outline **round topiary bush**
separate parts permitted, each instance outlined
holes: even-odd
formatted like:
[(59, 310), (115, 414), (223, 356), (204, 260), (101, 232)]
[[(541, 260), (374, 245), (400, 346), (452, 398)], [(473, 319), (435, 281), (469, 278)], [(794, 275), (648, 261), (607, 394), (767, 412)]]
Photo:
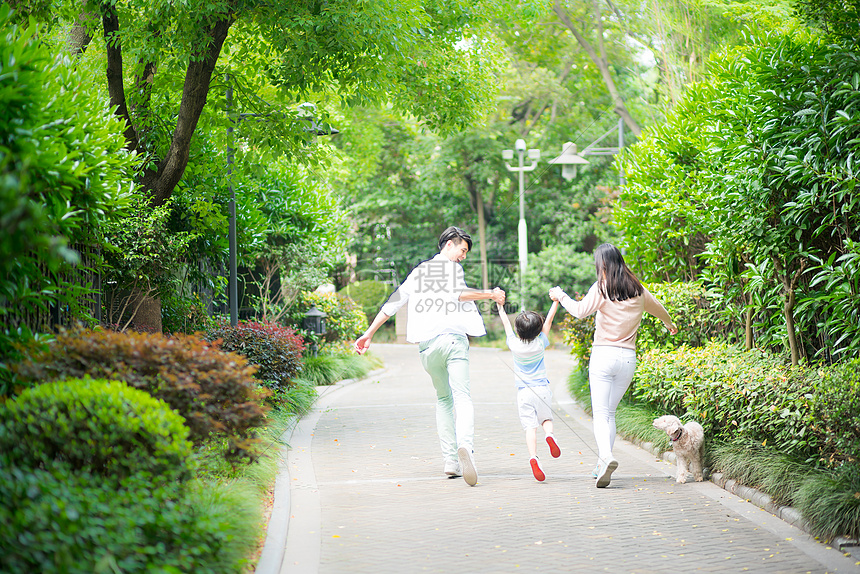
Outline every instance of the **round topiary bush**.
[(190, 477), (191, 443), (187, 440), (188, 430), (180, 416), (172, 411), (164, 402), (120, 382), (85, 378), (59, 381), (28, 389), (15, 399), (0, 406), (0, 461), (7, 465), (29, 468), (50, 467), (57, 462), (75, 471), (84, 471), (110, 478), (123, 479), (132, 475), (148, 474), (155, 481), (174, 481)]

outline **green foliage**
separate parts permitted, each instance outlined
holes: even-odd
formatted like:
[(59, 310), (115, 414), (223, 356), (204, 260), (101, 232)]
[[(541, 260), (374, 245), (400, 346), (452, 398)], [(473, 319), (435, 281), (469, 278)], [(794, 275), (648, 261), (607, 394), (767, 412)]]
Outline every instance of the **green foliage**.
[(294, 307), (291, 313), (291, 319), (296, 324), (301, 325), (305, 314), (312, 306), (327, 314), (326, 320), (326, 333), (323, 340), (328, 344), (340, 341), (352, 341), (356, 339), (366, 330), (368, 325), (367, 318), (362, 309), (350, 297), (332, 293), (310, 292), (301, 293), (300, 301)]
[(36, 384), (88, 375), (95, 378), (123, 381), (131, 387), (145, 391), (162, 400), (184, 418), (190, 432), (189, 437), (197, 446), (213, 433), (224, 436), (229, 440), (231, 457), (248, 453), (254, 446), (249, 440), (250, 430), (265, 423), (264, 409), (260, 403), (261, 393), (252, 376), (254, 370), (240, 355), (220, 351), (196, 337), (182, 335), (170, 338), (152, 334), (107, 332), (86, 330), (78, 332), (61, 332), (51, 344), (27, 349), (27, 360), (14, 367), (22, 383)]
[(109, 223), (103, 227), (105, 238), (105, 258), (108, 265), (104, 278), (105, 284), (109, 286), (105, 303), (105, 318), (107, 324), (124, 331), (133, 321), (139, 296), (170, 297), (177, 289), (177, 280), (183, 263), (187, 260), (189, 244), (195, 239), (194, 234), (183, 232), (178, 233), (169, 231), (169, 221), (172, 211), (171, 201), (154, 208), (143, 194), (137, 193), (132, 199), (133, 211), (127, 216)]
[[(257, 230), (256, 234), (248, 234), (243, 240), (241, 257), (250, 269), (250, 279), (245, 288), (252, 298), (257, 317), (264, 321), (278, 321), (287, 315), (301, 292), (329, 282), (328, 275), (337, 263), (345, 258), (347, 224), (346, 213), (337, 203), (324, 179), (314, 172), (279, 161), (265, 166), (265, 172), (247, 174), (240, 193), (243, 198), (243, 224)], [(252, 157), (248, 160), (260, 161), (260, 157)]]
[(811, 400), (816, 433), (821, 437), (823, 454), (831, 465), (843, 460), (857, 464), (860, 460), (860, 360), (854, 360), (846, 363), (816, 370), (817, 377), (812, 378), (814, 388)]
[(161, 298), (162, 308), (162, 331), (166, 334), (192, 334), (206, 331), (211, 326), (212, 320), (207, 313), (205, 306), (197, 293), (192, 296), (169, 295)]
[(380, 281), (368, 279), (369, 280), (358, 281), (350, 283), (338, 293), (340, 297), (347, 297), (356, 303), (361, 309), (369, 324), (377, 314), (380, 308), (387, 300), (394, 290), (391, 285)]
[[(715, 308), (701, 283), (686, 283), (646, 284), (646, 288), (663, 304), (679, 331), (676, 336), (671, 335), (660, 320), (648, 314), (644, 314), (637, 335), (637, 348), (639, 352), (655, 349), (672, 349), (682, 344), (692, 346), (701, 346), (714, 337), (728, 338), (725, 329)], [(564, 343), (571, 347), (571, 352), (578, 360), (581, 365), (588, 365), (595, 328), (594, 314), (582, 320), (568, 315), (561, 324)]]
[(818, 27), (831, 38), (855, 45), (860, 41), (860, 3), (856, 0), (796, 0), (793, 4), (800, 17), (808, 23)]
[(641, 355), (634, 380), (633, 398), (662, 411), (699, 420), (709, 436), (729, 442), (739, 440), (767, 446), (794, 458), (832, 467), (845, 463), (856, 463), (860, 445), (858, 386), (857, 363), (814, 369), (802, 366), (789, 366), (777, 357), (757, 350), (749, 351), (722, 343), (711, 343), (701, 348), (682, 348), (675, 351), (654, 351)]
[(221, 350), (243, 355), (250, 364), (258, 366), (254, 376), (267, 388), (272, 391), (286, 390), (291, 384), (292, 379), (302, 371), (302, 354), (305, 348), (303, 339), (292, 328), (273, 323), (241, 322), (235, 327), (225, 324), (210, 330), (206, 335), (207, 339), (216, 343)]
[[(124, 148), (123, 127), (98, 97), (92, 96), (94, 79), (62, 57), (56, 57), (38, 38), (38, 28), (16, 26), (7, 4), (0, 6), (0, 123), (0, 326), (0, 382), (9, 383), (6, 367), (15, 354), (13, 343), (28, 339), (28, 328), (22, 326), (25, 317), (46, 316), (49, 305), (59, 305), (70, 319), (92, 320), (90, 313), (81, 300), (94, 289), (80, 284), (75, 276), (85, 272), (79, 250), (98, 243), (98, 227), (126, 204), (127, 180), (134, 159)], [(94, 260), (86, 266), (99, 264), (97, 251)]]
[(709, 436), (729, 440), (739, 436), (756, 443), (769, 444), (784, 453), (804, 459), (816, 460), (821, 457), (822, 441), (813, 428), (811, 386), (806, 368), (786, 366), (780, 359), (760, 351), (747, 351), (722, 343), (713, 343), (701, 348), (683, 348), (670, 352), (655, 350), (641, 356), (635, 377), (634, 397), (640, 401), (651, 404), (669, 413), (698, 420)]
[(591, 315), (583, 319), (579, 319), (571, 315), (567, 315), (560, 325), (564, 344), (570, 346), (570, 351), (582, 368), (586, 368), (589, 363), (595, 329), (595, 316)]
[(561, 286), (571, 294), (587, 292), (595, 278), (594, 258), (591, 254), (581, 252), (571, 245), (558, 244), (547, 247), (537, 254), (529, 256), (528, 267), (524, 280), (528, 308), (535, 307), (544, 313), (550, 304), (548, 293), (549, 289), (555, 286)]
[(46, 574), (90, 574), (97, 572), (147, 573), (152, 572), (191, 572), (218, 574), (244, 572), (249, 548), (253, 547), (258, 536), (259, 508), (237, 496), (228, 486), (215, 484), (171, 483), (154, 485), (149, 475), (131, 475), (119, 486), (83, 472), (73, 472), (61, 465), (44, 470), (2, 466), (0, 470), (0, 497), (5, 501), (0, 507), (0, 570), (7, 572), (40, 572)]
[[(860, 209), (853, 149), (860, 134), (860, 116), (851, 112), (860, 102), (860, 55), (841, 46), (823, 43), (805, 34), (771, 34), (751, 39), (748, 46), (721, 54), (712, 61), (709, 80), (691, 87), (666, 124), (649, 130), (624, 158), (629, 185), (615, 214), (628, 239), (630, 256), (645, 276), (699, 278), (722, 298), (730, 320), (741, 324), (744, 309), (752, 310), (756, 345), (784, 350), (795, 333), (799, 338), (798, 357), (817, 355), (829, 361), (831, 352), (854, 357), (860, 352), (846, 326), (853, 316), (853, 306), (835, 303), (833, 292), (855, 293), (851, 274), (837, 269), (843, 265), (851, 269), (851, 230), (857, 228)], [(816, 267), (815, 288), (811, 288), (809, 270)], [(803, 307), (794, 308), (794, 301), (803, 301)]]
[(666, 308), (673, 322), (680, 329), (676, 335), (671, 335), (660, 320), (648, 314), (644, 314), (637, 335), (637, 349), (644, 351), (655, 349), (671, 349), (680, 345), (695, 347), (703, 346), (714, 337), (724, 341), (732, 339), (732, 334), (721, 319), (717, 306), (700, 282), (688, 283), (649, 283), (645, 286)]
[(860, 331), (856, 327), (860, 322), (860, 243), (846, 239), (842, 255), (831, 254), (827, 261), (820, 262), (815, 256), (811, 258), (818, 263), (809, 270), (813, 275), (807, 292), (808, 296), (798, 301), (796, 314), (802, 322), (816, 325), (819, 340), (827, 343), (822, 346), (821, 353), (826, 353), (837, 360), (856, 355), (860, 345)]
[(25, 468), (50, 468), (56, 461), (75, 471), (99, 475), (106, 480), (122, 480), (133, 475), (148, 476), (153, 483), (171, 482), (190, 478), (191, 472), (188, 463), (192, 444), (187, 441), (188, 431), (181, 418), (162, 401), (117, 381), (67, 379), (27, 389), (15, 399), (0, 406), (0, 459), (4, 465)]
[(354, 354), (337, 354), (321, 353), (315, 356), (308, 356), (305, 360), (305, 368), (301, 377), (317, 386), (331, 385), (345, 379), (359, 378), (365, 375), (373, 368), (374, 364), (364, 356), (358, 356)]

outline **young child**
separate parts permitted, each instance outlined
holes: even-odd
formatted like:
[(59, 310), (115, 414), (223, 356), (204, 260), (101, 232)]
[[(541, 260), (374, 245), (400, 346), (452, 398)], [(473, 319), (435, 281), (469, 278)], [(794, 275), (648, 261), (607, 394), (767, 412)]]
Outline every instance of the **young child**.
[(517, 403), (520, 420), (525, 431), (532, 472), (537, 481), (544, 481), (546, 477), (540, 465), (536, 450), (536, 432), (538, 425), (543, 427), (552, 457), (557, 458), (562, 454), (553, 436), (553, 416), (551, 408), (552, 395), (547, 376), (544, 355), (549, 343), (548, 335), (554, 317), (558, 308), (558, 302), (554, 300), (545, 321), (540, 313), (532, 311), (522, 311), (515, 319), (516, 331), (515, 335), (503, 306), (498, 304), (499, 314), (506, 332), (506, 342), (513, 355), (515, 381), (518, 389), (517, 396)]

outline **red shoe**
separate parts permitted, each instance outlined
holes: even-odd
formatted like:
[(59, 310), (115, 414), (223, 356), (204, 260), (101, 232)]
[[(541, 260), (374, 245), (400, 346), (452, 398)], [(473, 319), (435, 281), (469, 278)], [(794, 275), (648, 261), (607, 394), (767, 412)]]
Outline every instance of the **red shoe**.
[(552, 457), (557, 458), (561, 456), (561, 451), (554, 438), (552, 435), (546, 436), (546, 442), (548, 443)]
[(546, 477), (540, 466), (539, 461), (535, 458), (531, 458), (530, 463), (532, 470), (534, 476), (536, 480), (541, 482), (544, 481)]

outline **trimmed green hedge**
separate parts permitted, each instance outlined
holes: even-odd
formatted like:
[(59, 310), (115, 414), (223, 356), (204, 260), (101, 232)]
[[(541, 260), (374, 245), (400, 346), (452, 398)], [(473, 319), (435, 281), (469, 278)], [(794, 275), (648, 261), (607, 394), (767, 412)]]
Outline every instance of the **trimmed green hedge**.
[(189, 463), (192, 448), (183, 419), (160, 400), (117, 381), (87, 379), (73, 379), (45, 384), (26, 390), (14, 400), (0, 405), (0, 461), (3, 466), (18, 466), (28, 468), (46, 468), (59, 461), (74, 471), (85, 471), (113, 481), (135, 475), (148, 477), (151, 482), (159, 484), (189, 479), (192, 473)]
[[(646, 313), (643, 317), (637, 335), (637, 351), (642, 352), (652, 349), (673, 349), (681, 345), (697, 347), (705, 344), (714, 337), (731, 338), (729, 327), (711, 304), (707, 291), (700, 282), (680, 283), (645, 283), (646, 288), (663, 304), (679, 331), (675, 336), (671, 335), (659, 319)], [(571, 352), (582, 365), (587, 365), (590, 356), (595, 328), (595, 315), (580, 319), (567, 315), (561, 325), (564, 343), (571, 346)]]
[(857, 462), (860, 445), (860, 361), (827, 368), (812, 369), (804, 366), (791, 367), (775, 356), (757, 350), (745, 351), (740, 347), (723, 343), (711, 343), (701, 348), (683, 348), (673, 351), (654, 350), (640, 356), (632, 392), (634, 399), (682, 417), (693, 418), (701, 422), (710, 437), (731, 441), (742, 439), (771, 447), (780, 452), (832, 468), (844, 462)]

